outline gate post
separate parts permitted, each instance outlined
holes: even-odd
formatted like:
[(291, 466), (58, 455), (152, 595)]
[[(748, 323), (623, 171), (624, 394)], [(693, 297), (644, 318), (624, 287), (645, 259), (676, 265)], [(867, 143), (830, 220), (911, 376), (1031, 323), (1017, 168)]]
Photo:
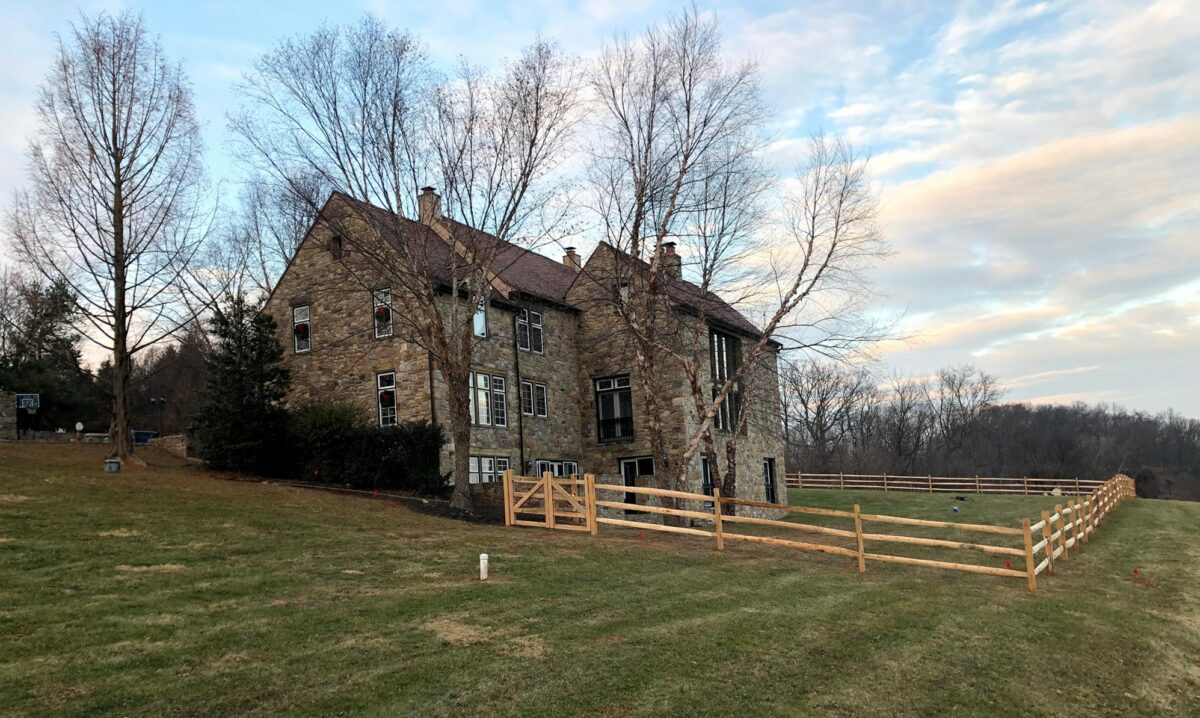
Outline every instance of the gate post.
[(555, 528), (554, 504), (553, 487), (553, 477), (551, 471), (543, 472), (544, 499), (545, 517), (546, 527), (551, 529)]
[(504, 511), (505, 525), (509, 527), (513, 526), (513, 515), (512, 506), (513, 502), (512, 485), (512, 469), (506, 469), (503, 474), (503, 491)]
[(596, 499), (595, 490), (595, 478), (593, 474), (585, 474), (584, 478), (585, 482), (587, 521), (591, 536), (596, 536), (598, 532)]

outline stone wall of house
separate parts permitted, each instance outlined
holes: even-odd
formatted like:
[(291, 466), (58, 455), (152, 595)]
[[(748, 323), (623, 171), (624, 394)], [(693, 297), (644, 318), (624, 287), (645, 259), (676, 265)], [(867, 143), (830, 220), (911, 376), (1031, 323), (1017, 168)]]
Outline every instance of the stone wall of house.
[[(373, 419), (377, 413), (375, 376), (380, 372), (396, 371), (397, 421), (427, 419), (448, 427), (449, 405), (446, 383), (425, 350), (396, 336), (376, 338), (372, 291), (389, 286), (382, 272), (354, 248), (354, 242), (344, 242), (337, 257), (330, 247), (331, 230), (318, 224), (302, 244), (263, 309), (275, 319), (293, 384), (287, 402), (294, 406), (333, 400), (352, 403)], [(522, 298), (495, 301), (488, 309), (488, 337), (476, 339), (474, 370), (505, 378), (508, 426), (473, 426), (471, 454), (507, 458), (513, 470), (531, 472), (534, 460), (567, 460), (580, 462), (579, 397), (576, 390), (578, 370), (576, 346), (577, 312), (569, 308)], [(543, 354), (517, 350), (514, 341), (516, 311), (523, 306), (543, 313)], [(522, 379), (547, 384), (549, 416), (522, 416), (519, 385)], [(310, 350), (295, 352), (292, 311), (303, 304), (310, 308)], [(453, 448), (448, 441), (442, 452), (442, 472), (449, 473), (453, 466)], [(393, 311), (398, 314), (405, 310), (398, 291), (393, 291)], [(448, 317), (453, 297), (440, 297)], [(393, 321), (394, 333), (399, 334), (399, 324)], [(522, 443), (526, 465), (521, 467)]]
[[(427, 352), (395, 336), (376, 338), (372, 291), (388, 285), (379, 269), (347, 242), (338, 256), (329, 245), (331, 230), (318, 224), (300, 247), (266, 303), (264, 311), (274, 318), (292, 380), (288, 404), (303, 405), (319, 401), (340, 401), (358, 406), (374, 418), (376, 410), (376, 373), (395, 370), (398, 421), (430, 418), (430, 367)], [(293, 331), (293, 307), (310, 306), (310, 351), (296, 352)]]
[[(474, 426), (471, 455), (508, 459), (510, 468), (526, 475), (534, 473), (536, 460), (576, 461), (582, 473), (594, 473), (600, 482), (621, 483), (620, 460), (650, 456), (649, 428), (632, 344), (624, 334), (621, 320), (604, 300), (608, 290), (596, 280), (613, 257), (601, 250), (594, 253), (568, 299), (577, 310), (519, 296), (495, 299), (488, 309), (488, 337), (476, 339), (474, 370), (505, 378), (508, 426)], [(395, 336), (376, 338), (372, 291), (388, 286), (385, 274), (347, 241), (335, 254), (330, 229), (318, 224), (303, 242), (263, 310), (275, 319), (292, 380), (289, 405), (332, 400), (352, 403), (373, 419), (377, 416), (376, 374), (395, 371), (398, 421), (425, 419), (447, 426), (449, 410), (447, 387), (426, 351)], [(746, 402), (754, 414), (746, 433), (738, 439), (738, 496), (758, 500), (766, 499), (762, 478), (763, 457), (775, 458), (777, 499), (786, 500), (782, 482), (784, 451), (779, 419), (774, 354), (757, 369), (751, 385), (762, 388), (763, 400)], [(594, 380), (617, 374), (630, 374), (634, 409), (634, 439), (606, 445), (598, 442)], [(669, 455), (679, 457), (698, 425), (685, 376), (676, 363), (664, 362), (654, 379), (661, 396), (669, 398), (664, 409), (664, 427)], [(518, 350), (514, 340), (516, 313), (523, 307), (543, 312), (543, 354)], [(520, 381), (544, 383), (548, 389), (548, 417), (521, 414)], [(299, 305), (310, 306), (310, 351), (295, 352), (292, 311)], [(707, 329), (690, 316), (678, 312), (669, 319), (683, 332), (694, 331), (706, 338), (699, 343), (707, 352)], [(702, 481), (699, 456), (690, 461), (688, 489), (699, 493)], [(447, 444), (442, 453), (442, 472), (453, 469), (453, 447)], [(398, 292), (393, 292), (393, 313), (405, 312)], [(724, 458), (728, 434), (720, 437), (717, 453)], [(442, 297), (449, 310), (452, 297)]]
[(17, 419), (16, 394), (12, 392), (6, 392), (0, 391), (0, 440), (7, 440), (11, 441), (17, 439)]
[[(508, 426), (476, 426), (472, 428), (471, 455), (507, 458), (512, 470), (532, 474), (536, 460), (582, 461), (579, 425), (580, 399), (577, 391), (578, 355), (576, 350), (577, 318), (575, 311), (529, 299), (515, 298), (513, 302), (490, 306), (487, 315), (488, 337), (476, 339), (473, 370), (504, 378)], [(519, 350), (515, 342), (515, 324), (518, 305), (543, 314), (543, 354)], [(547, 385), (548, 411), (545, 417), (523, 415), (520, 403), (520, 385), (523, 380)], [(447, 387), (439, 371), (434, 371), (434, 416), (441, 423), (448, 425), (449, 402)], [(453, 447), (447, 444), (442, 459), (443, 471), (449, 472), (453, 465)], [(524, 463), (522, 467), (522, 444), (524, 448)]]
[[(601, 247), (586, 263), (583, 276), (572, 289), (569, 300), (581, 309), (579, 321), (579, 385), (585, 465), (603, 482), (623, 484), (619, 466), (622, 459), (651, 456), (645, 397), (634, 351), (622, 321), (606, 298), (612, 294), (605, 281), (617, 273), (612, 268), (612, 256)], [(763, 473), (764, 458), (775, 459), (776, 501), (786, 502), (783, 475), (784, 442), (779, 416), (776, 355), (773, 351), (752, 369), (746, 383), (748, 419), (746, 432), (737, 439), (738, 472), (737, 497), (760, 501), (768, 499)], [(664, 408), (663, 426), (669, 456), (681, 457), (699, 425), (687, 379), (677, 362), (663, 361), (654, 380), (659, 396), (670, 397)], [(604, 445), (598, 442), (594, 380), (617, 374), (629, 374), (634, 412), (634, 440)], [(695, 346), (703, 347), (699, 365), (708, 367), (707, 328), (690, 315), (675, 312), (668, 320), (683, 342), (700, 338)], [(689, 463), (686, 491), (702, 492), (701, 457), (696, 454)], [(731, 434), (717, 431), (717, 453), (722, 466)], [(780, 515), (776, 512), (741, 507), (738, 512), (747, 515)], [(748, 351), (749, 339), (742, 344), (743, 355)], [(639, 503), (645, 503), (650, 497), (638, 496)], [(720, 481), (714, 470), (714, 484)]]

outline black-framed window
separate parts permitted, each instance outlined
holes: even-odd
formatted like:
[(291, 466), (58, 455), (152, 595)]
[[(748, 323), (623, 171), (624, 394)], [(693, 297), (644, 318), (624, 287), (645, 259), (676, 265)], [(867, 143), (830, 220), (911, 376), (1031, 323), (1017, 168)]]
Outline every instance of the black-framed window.
[(548, 471), (555, 477), (564, 477), (574, 475), (579, 475), (578, 462), (572, 461), (544, 460), (539, 460), (534, 462), (535, 470), (535, 476), (540, 477), (544, 473)]
[(343, 259), (343, 241), (341, 236), (337, 235), (334, 235), (330, 237), (328, 244), (328, 249), (332, 257), (337, 260)]
[(701, 455), (701, 465), (702, 493), (708, 496), (714, 496), (712, 473), (710, 465), (707, 456)]
[(473, 316), (473, 332), (474, 336), (484, 338), (488, 337), (487, 318), (487, 299), (484, 298), (479, 301)]
[(312, 346), (311, 327), (311, 305), (300, 305), (292, 307), (293, 319), (293, 340), (294, 352), (298, 354), (310, 351)]
[(472, 423), (476, 425), (507, 427), (506, 392), (506, 381), (504, 377), (491, 375), (484, 372), (469, 372), (469, 407)]
[(518, 347), (522, 350), (540, 354), (544, 352), (543, 317), (542, 312), (526, 309), (521, 309), (517, 316), (516, 325)]
[(520, 389), (521, 395), (521, 408), (523, 415), (532, 416), (544, 417), (548, 416), (548, 390), (546, 385), (538, 382), (522, 381)]
[(390, 288), (383, 288), (372, 291), (372, 313), (374, 328), (374, 336), (378, 338), (391, 337), (393, 332), (393, 321)]
[(631, 387), (629, 374), (595, 380), (595, 394), (597, 413), (597, 434), (599, 443), (608, 443), (633, 440), (633, 417)]
[(394, 426), (397, 422), (397, 405), (395, 372), (389, 371), (376, 373), (376, 385), (378, 418), (379, 426)]
[[(712, 382), (714, 399), (725, 384), (736, 374), (740, 365), (740, 342), (736, 337), (714, 330), (710, 330), (710, 371)], [(714, 419), (714, 427), (720, 430), (731, 431), (736, 428), (741, 410), (741, 397), (739, 387), (735, 384), (725, 396)]]
[(763, 460), (763, 477), (766, 500), (769, 503), (777, 503), (775, 464), (775, 458), (765, 457)]
[(510, 468), (510, 461), (508, 457), (481, 456), (471, 455), (469, 459), (469, 483), (473, 484), (498, 482), (502, 480), (504, 472)]

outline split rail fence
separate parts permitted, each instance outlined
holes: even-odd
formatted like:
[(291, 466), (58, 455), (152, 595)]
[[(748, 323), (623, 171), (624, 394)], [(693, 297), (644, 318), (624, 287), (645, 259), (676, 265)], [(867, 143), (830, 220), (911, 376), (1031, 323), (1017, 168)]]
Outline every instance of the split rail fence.
[[(1036, 592), (1038, 574), (1053, 574), (1056, 562), (1069, 560), (1071, 551), (1079, 551), (1121, 501), (1135, 496), (1133, 481), (1122, 474), (1099, 484), (1090, 494), (1071, 497), (1050, 511), (1041, 512), (1040, 520), (1023, 519), (1018, 526), (945, 522), (886, 515), (862, 513), (857, 503), (851, 511), (768, 503), (722, 496), (715, 486), (713, 496), (657, 488), (598, 483), (593, 475), (556, 477), (546, 472), (541, 478), (519, 476), (508, 470), (504, 475), (505, 525), (577, 531), (597, 535), (601, 525), (697, 536), (714, 540), (716, 549), (722, 551), (726, 540), (749, 542), (854, 558), (859, 572), (865, 572), (868, 560), (1024, 579), (1030, 592)], [(1003, 567), (896, 555), (878, 552), (875, 545), (892, 543), (1009, 557)], [(1012, 546), (863, 530), (869, 524), (912, 526), (1007, 537)], [(841, 528), (727, 513), (722, 507), (738, 506), (845, 520), (848, 526)], [(842, 541), (844, 545), (736, 532), (739, 524), (761, 526), (816, 535)], [(711, 524), (712, 528), (671, 525), (636, 519), (650, 514), (685, 518)], [(692, 508), (626, 502), (630, 495), (677, 500)], [(600, 508), (626, 512), (623, 519), (598, 512)]]
[(816, 473), (794, 473), (783, 476), (787, 488), (808, 489), (838, 489), (900, 491), (938, 493), (956, 493), (1037, 495), (1050, 493), (1057, 488), (1062, 494), (1086, 495), (1106, 482), (1099, 480), (1072, 478), (1055, 479), (1027, 477), (1017, 478), (987, 477), (946, 477), (875, 474)]

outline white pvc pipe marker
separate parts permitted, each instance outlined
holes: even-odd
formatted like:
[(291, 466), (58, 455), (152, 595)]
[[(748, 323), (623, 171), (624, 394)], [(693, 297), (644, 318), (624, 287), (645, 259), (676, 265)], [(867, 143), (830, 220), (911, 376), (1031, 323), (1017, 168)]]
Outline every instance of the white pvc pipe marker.
[(480, 573), (480, 580), (485, 582), (488, 578), (488, 563), (489, 559), (488, 554), (482, 553), (480, 556), (480, 563), (479, 567)]

